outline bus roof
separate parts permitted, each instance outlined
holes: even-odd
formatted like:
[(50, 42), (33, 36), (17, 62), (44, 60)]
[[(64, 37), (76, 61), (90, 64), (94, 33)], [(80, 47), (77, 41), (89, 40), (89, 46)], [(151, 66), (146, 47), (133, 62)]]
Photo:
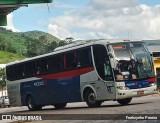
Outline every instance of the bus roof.
[(81, 45), (88, 44), (95, 44), (102, 43), (100, 44), (106, 43), (104, 44), (108, 43), (107, 44), (113, 43), (124, 42), (132, 42), (141, 41), (139, 40), (132, 40), (134, 41), (129, 40), (115, 39), (94, 39), (92, 40), (79, 40), (75, 41), (70, 44), (63, 46), (55, 48), (54, 52), (55, 51), (57, 51), (66, 49), (74, 47)]
[(133, 41), (129, 40), (115, 39), (95, 39), (91, 40), (79, 40), (75, 41), (70, 44), (63, 46), (62, 46), (55, 48), (55, 50), (53, 52), (37, 56), (29, 58), (27, 58), (23, 60), (11, 62), (6, 65), (7, 66), (14, 64), (21, 63), (36, 59), (40, 58), (44, 58), (44, 57), (56, 54), (65, 52), (71, 50), (72, 50), (83, 47), (90, 46), (94, 44), (112, 44), (117, 43), (132, 42), (138, 42), (136, 41), (140, 42), (142, 40), (131, 40)]

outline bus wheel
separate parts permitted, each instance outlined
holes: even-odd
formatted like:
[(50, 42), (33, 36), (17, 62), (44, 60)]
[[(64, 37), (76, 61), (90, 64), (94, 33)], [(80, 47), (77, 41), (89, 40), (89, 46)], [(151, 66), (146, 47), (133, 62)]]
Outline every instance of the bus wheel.
[(101, 106), (102, 102), (103, 101), (98, 101), (94, 100), (96, 99), (95, 93), (93, 91), (89, 90), (85, 93), (85, 97), (84, 98), (86, 102), (89, 107), (97, 107)]
[(62, 109), (66, 107), (67, 103), (60, 103), (58, 104), (54, 104), (55, 109)]
[(128, 98), (124, 99), (118, 99), (117, 102), (122, 105), (126, 105), (130, 103), (132, 99), (133, 98)]
[(42, 109), (42, 106), (38, 105), (36, 105), (35, 106), (34, 101), (32, 97), (33, 96), (28, 96), (27, 99), (27, 106), (30, 111), (33, 111)]

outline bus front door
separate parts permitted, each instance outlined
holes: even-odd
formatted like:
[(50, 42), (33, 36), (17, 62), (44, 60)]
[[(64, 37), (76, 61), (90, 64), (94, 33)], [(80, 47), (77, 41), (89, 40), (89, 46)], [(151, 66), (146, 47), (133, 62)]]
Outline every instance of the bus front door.
[(97, 73), (99, 77), (97, 84), (99, 85), (97, 85), (99, 89), (97, 90), (99, 94), (98, 98), (101, 100), (104, 99), (113, 99), (117, 98), (114, 96), (116, 96), (115, 91), (115, 82), (114, 82), (112, 70), (109, 56), (105, 46), (103, 45), (95, 45), (94, 44), (93, 49), (94, 62)]

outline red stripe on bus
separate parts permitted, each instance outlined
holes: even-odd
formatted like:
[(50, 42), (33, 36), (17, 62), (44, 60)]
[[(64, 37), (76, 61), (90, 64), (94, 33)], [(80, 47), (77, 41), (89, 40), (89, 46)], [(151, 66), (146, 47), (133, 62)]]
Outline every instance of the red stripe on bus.
[(62, 79), (69, 78), (82, 75), (83, 74), (93, 71), (95, 69), (92, 67), (88, 68), (85, 68), (74, 70), (63, 72), (51, 74), (40, 76), (38, 76), (38, 78), (51, 79)]
[(156, 78), (154, 77), (155, 78), (150, 78), (146, 80), (149, 82), (156, 82)]

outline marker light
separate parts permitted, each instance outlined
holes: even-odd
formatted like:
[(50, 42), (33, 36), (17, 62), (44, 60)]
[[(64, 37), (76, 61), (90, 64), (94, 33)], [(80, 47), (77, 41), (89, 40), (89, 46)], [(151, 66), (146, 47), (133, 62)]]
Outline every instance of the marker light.
[(129, 88), (125, 86), (118, 86), (117, 88), (121, 90), (129, 90)]

